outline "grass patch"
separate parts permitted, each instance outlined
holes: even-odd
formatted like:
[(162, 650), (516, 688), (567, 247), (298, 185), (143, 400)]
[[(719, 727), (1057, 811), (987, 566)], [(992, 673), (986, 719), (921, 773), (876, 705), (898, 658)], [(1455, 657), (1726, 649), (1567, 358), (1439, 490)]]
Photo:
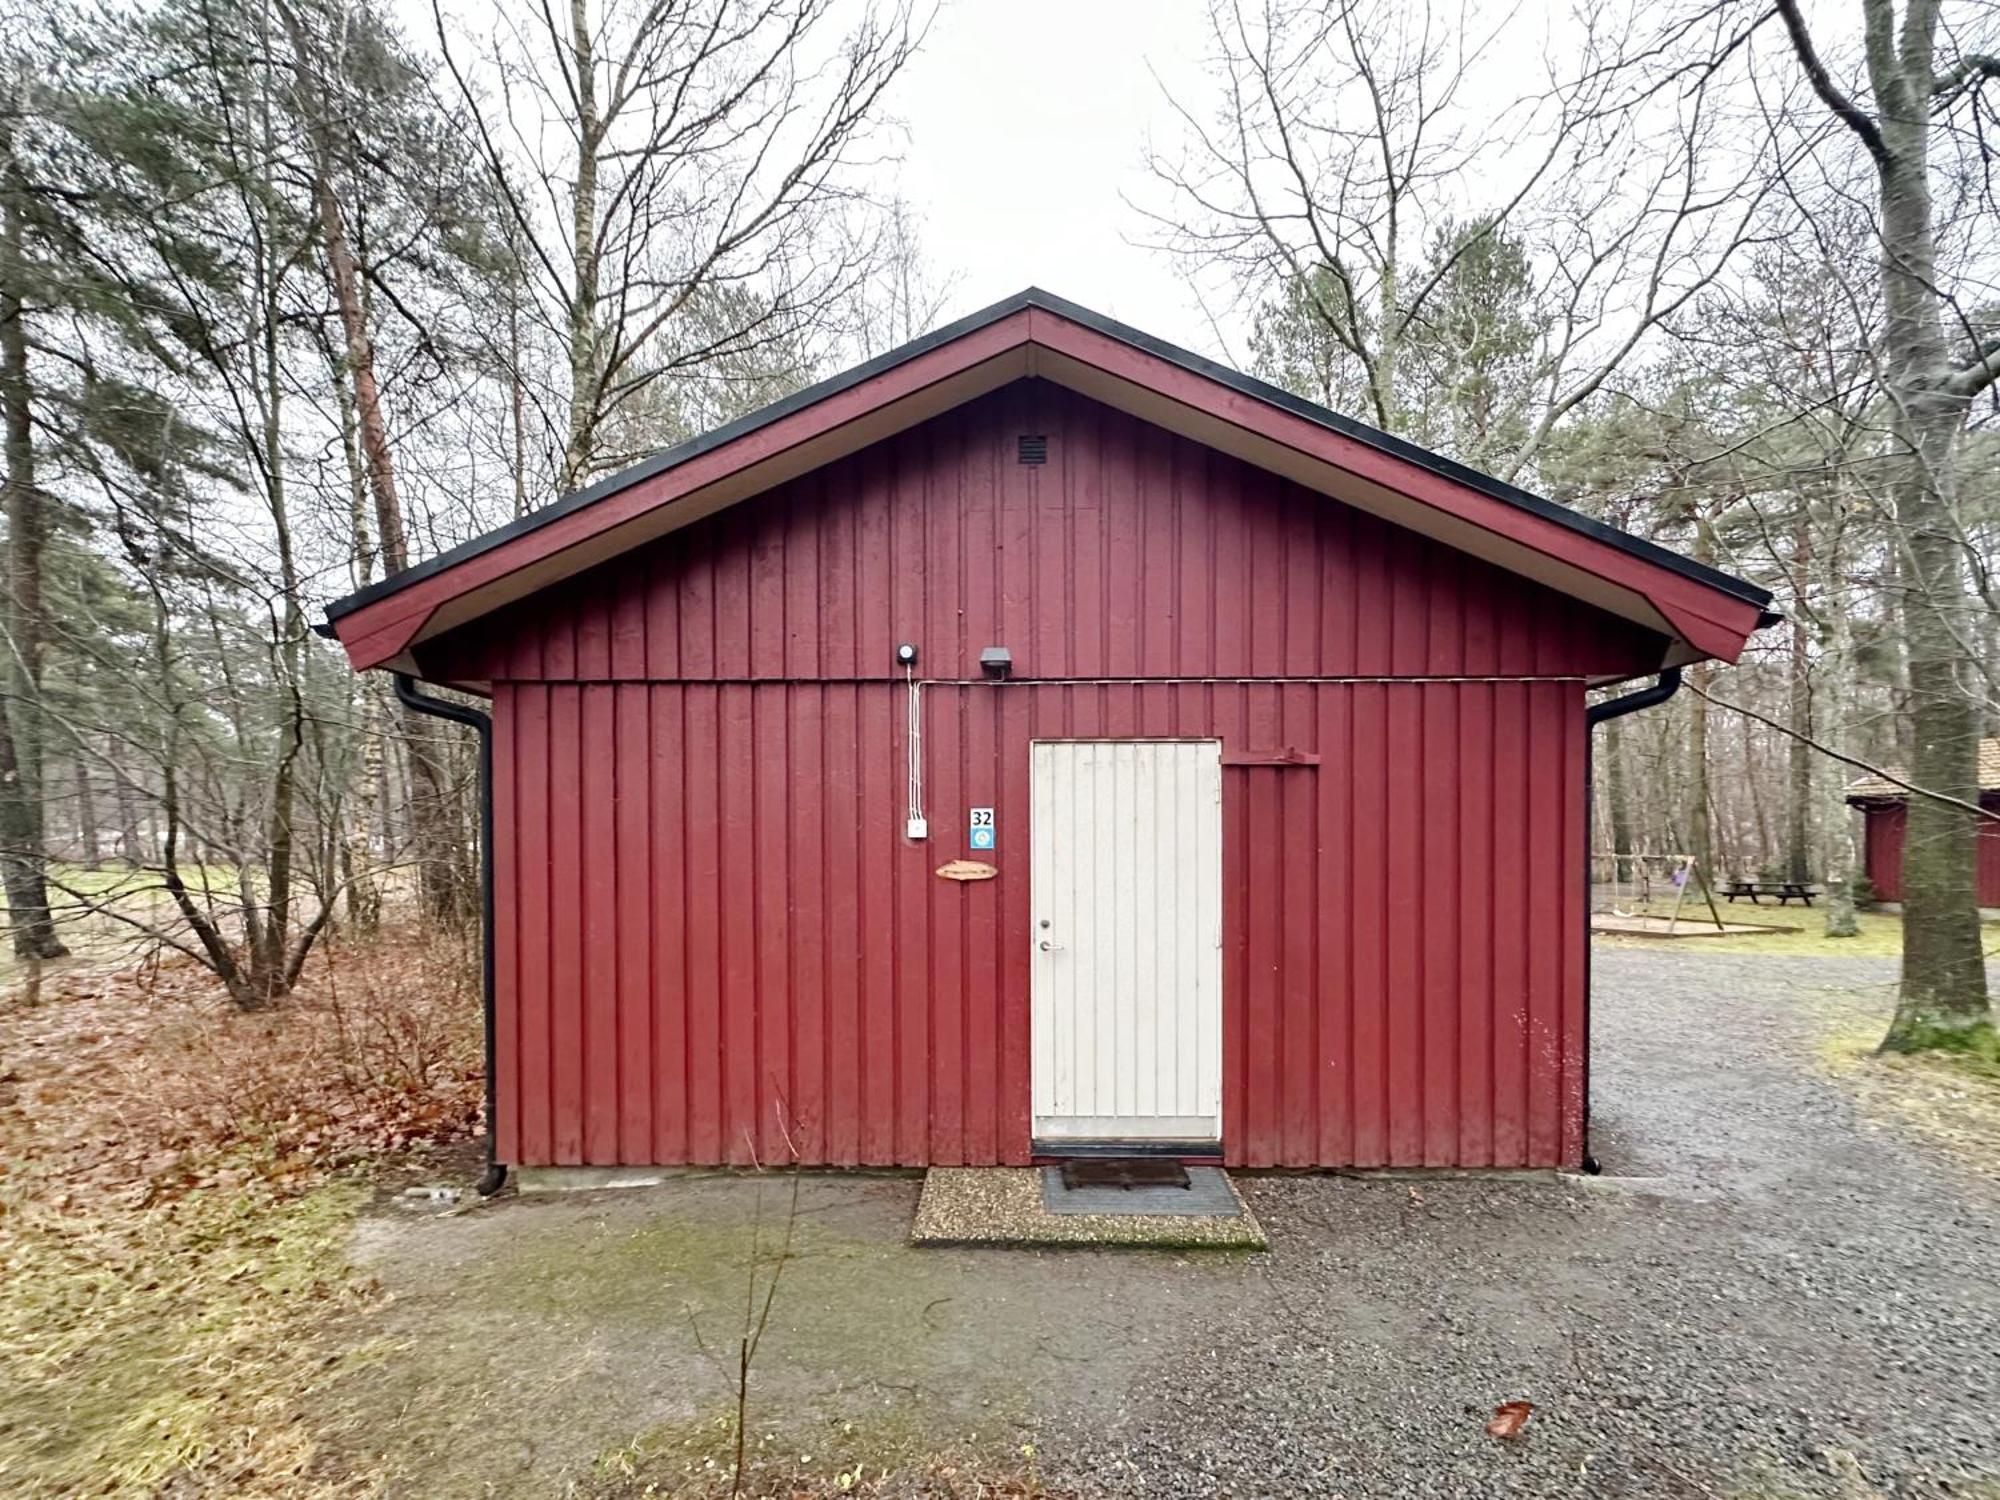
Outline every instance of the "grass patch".
[(176, 1483), (193, 1493), (304, 1495), (315, 1445), (299, 1416), (299, 1400), (328, 1366), (307, 1331), (318, 1317), (371, 1295), (348, 1271), (343, 1244), (365, 1190), (352, 1183), (328, 1184), (293, 1198), (261, 1186), (200, 1190), (150, 1210), (119, 1214), (93, 1204), (66, 1204), (57, 1186), (28, 1179), (0, 1189), (0, 1234), (9, 1270), (0, 1299), (0, 1376), (8, 1395), (0, 1410), (0, 1478), (9, 1494), (151, 1494)]
[[(1828, 957), (1899, 957), (1902, 950), (1902, 920), (1898, 914), (1885, 912), (1857, 912), (1858, 935), (1850, 938), (1828, 938), (1824, 931), (1824, 915), (1821, 907), (1803, 908), (1795, 903), (1782, 909), (1740, 902), (1733, 905), (1719, 899), (1717, 905), (1726, 923), (1775, 924), (1768, 932), (1706, 936), (1672, 943), (1675, 953), (1761, 954)], [(1713, 926), (1708, 908), (1696, 892), (1679, 910), (1682, 924), (1694, 927)], [(1667, 917), (1674, 913), (1670, 897), (1645, 903), (1623, 903), (1621, 909), (1632, 914)], [(1629, 948), (1660, 949), (1662, 939), (1594, 934), (1594, 941)], [(1797, 927), (1798, 931), (1778, 931), (1776, 924)]]
[[(747, 1496), (809, 1497), (849, 1495), (1042, 1497), (1054, 1494), (1039, 1480), (1034, 1443), (983, 1442), (975, 1432), (955, 1451), (940, 1453), (936, 1434), (912, 1414), (892, 1411), (861, 1419), (830, 1419), (795, 1424), (752, 1421), (740, 1493)], [(707, 1418), (655, 1427), (629, 1445), (600, 1457), (582, 1491), (594, 1500), (637, 1500), (671, 1496), (675, 1500), (708, 1500), (738, 1492), (734, 1473), (735, 1427), (733, 1413), (721, 1412)]]
[(372, 1304), (377, 1291), (346, 1259), (353, 1224), (380, 1167), (472, 1131), (477, 1107), (476, 1002), (468, 1006), (448, 945), (403, 932), (364, 952), (324, 950), (299, 996), (254, 1018), (231, 1014), (205, 972), (180, 960), (121, 969), (69, 964), (36, 1005), (0, 1004), (0, 1423), (0, 1495), (316, 1496), (371, 1492), (366, 1475), (324, 1472), (311, 1415), (315, 1394), (350, 1365), (378, 1353), (367, 1342), (328, 1338), (339, 1313)]
[[(72, 865), (57, 862), (47, 867), (56, 909), (65, 907), (64, 892), (73, 893), (72, 899), (100, 899), (148, 895), (163, 883), (159, 870), (113, 863), (94, 866)], [(192, 893), (234, 897), (239, 872), (233, 865), (181, 865), (179, 874)]]
[[(51, 913), (59, 939), (71, 953), (71, 959), (46, 962), (43, 971), (52, 977), (80, 963), (129, 960), (151, 952), (155, 945), (143, 928), (184, 936), (184, 923), (163, 884), (160, 870), (114, 862), (88, 866), (52, 862), (47, 869)], [(240, 901), (237, 867), (226, 865), (189, 865), (181, 867), (180, 875), (198, 903), (210, 899), (228, 912)], [(0, 983), (24, 978), (28, 966), (13, 953), (10, 925), (0, 911)]]
[(1878, 1002), (1869, 1005), (1856, 995), (1829, 997), (1820, 1008), (1823, 1028), (1818, 1058), (1823, 1068), (1851, 1088), (1862, 1110), (1876, 1121), (1907, 1131), (1983, 1177), (2000, 1177), (2000, 1040), (1987, 1029), (1984, 1046), (1958, 1050), (1883, 1053), (1879, 1049), (1891, 1017), (1894, 993), (1886, 988)]

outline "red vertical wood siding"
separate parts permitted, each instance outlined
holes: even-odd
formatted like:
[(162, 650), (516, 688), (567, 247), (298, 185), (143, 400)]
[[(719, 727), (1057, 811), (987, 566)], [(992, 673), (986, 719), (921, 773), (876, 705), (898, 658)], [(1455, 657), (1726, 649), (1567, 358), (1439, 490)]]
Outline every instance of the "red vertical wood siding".
[[(1231, 755), (1296, 749), (1316, 764), (1227, 766), (1224, 781), (1224, 1154), (1235, 1165), (1551, 1165), (1582, 1153), (1584, 676), (1645, 670), (1661, 643), (1618, 620), (1058, 389), (1027, 381), (698, 525), (425, 650), (429, 673), (494, 683), (501, 1154), (514, 1163), (770, 1162), (902, 1165), (1025, 1162), (1029, 1143), (1028, 744), (1038, 737), (1217, 737)], [(891, 655), (897, 640), (916, 641), (925, 678), (977, 678), (981, 646), (1010, 646), (1016, 682), (933, 682), (923, 698), (929, 842), (905, 840), (906, 694)], [(999, 879), (959, 885), (931, 873), (963, 850), (965, 808), (997, 808)], [(1015, 436), (1047, 435), (1047, 465), (1019, 465)]]
[[(902, 690), (890, 685), (502, 684), (495, 717), (504, 725), (578, 723), (584, 816), (500, 848), (507, 913), (500, 932), (502, 1094), (509, 1160), (569, 1163), (804, 1160), (845, 1164), (983, 1163), (1026, 1160), (1030, 928), (1026, 767), (1030, 738), (1221, 736), (1227, 754), (1287, 746), (1322, 757), (1318, 765), (1225, 768), (1225, 1135), (1229, 1160), (1244, 1165), (1542, 1165), (1574, 1159), (1581, 1083), (1581, 804), (1575, 792), (1584, 734), (1578, 684), (981, 685), (929, 690), (926, 788), (938, 833), (928, 844), (901, 839), (903, 782), (855, 763), (902, 767)], [(995, 806), (1001, 878), (964, 884), (935, 879), (933, 867), (960, 852), (962, 808)], [(507, 731), (504, 828), (537, 800), (553, 806), (557, 765)], [(1370, 802), (1341, 777), (1353, 725), (1380, 741), (1376, 762), (1397, 786), (1382, 820), (1349, 815)], [(1449, 784), (1427, 788), (1447, 713), (1456, 734), (1512, 753), (1457, 757)], [(1490, 830), (1540, 828), (1550, 833), (1469, 874)], [(596, 806), (643, 809), (625, 839), (626, 815), (598, 827)], [(620, 741), (625, 724), (648, 725), (640, 751)], [(825, 779), (791, 781), (788, 769), (825, 765)]]
[[(1656, 670), (1664, 643), (1628, 622), (1051, 385), (1024, 381), (420, 647), (427, 676), (452, 680), (820, 680), (892, 676), (894, 643), (918, 641), (926, 677), (978, 677), (981, 647), (1009, 645), (1017, 676), (1044, 678), (1247, 676), (1606, 675)], [(1046, 466), (1017, 464), (1013, 440), (1026, 431), (1049, 438)]]
[(1901, 804), (1870, 806), (1865, 811), (1865, 861), (1866, 873), (1878, 898), (1887, 901), (1901, 901), (1901, 862), (1907, 818), (1907, 808)]
[[(2000, 819), (1990, 818), (1980, 823), (1976, 856), (1976, 880), (1977, 900), (1981, 906), (2000, 907)], [(2000, 814), (2000, 796), (1982, 795), (1981, 805), (1991, 813)]]
[[(1865, 808), (1865, 871), (1879, 900), (1903, 901), (1901, 869), (1909, 815), (1906, 804), (1882, 802)], [(1976, 900), (1981, 907), (2000, 908), (2000, 818), (1987, 818), (1979, 826), (1976, 854)], [(1990, 812), (2000, 813), (2000, 795), (1984, 793), (1980, 804)]]

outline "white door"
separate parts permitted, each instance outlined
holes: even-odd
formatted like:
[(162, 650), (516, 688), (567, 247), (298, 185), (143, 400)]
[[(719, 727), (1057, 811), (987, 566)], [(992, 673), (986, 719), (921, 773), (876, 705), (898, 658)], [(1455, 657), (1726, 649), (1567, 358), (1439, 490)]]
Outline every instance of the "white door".
[(1221, 772), (1219, 741), (1039, 741), (1031, 744), (1033, 1133), (1037, 1142), (1211, 1142), (1220, 1141), (1221, 1043)]

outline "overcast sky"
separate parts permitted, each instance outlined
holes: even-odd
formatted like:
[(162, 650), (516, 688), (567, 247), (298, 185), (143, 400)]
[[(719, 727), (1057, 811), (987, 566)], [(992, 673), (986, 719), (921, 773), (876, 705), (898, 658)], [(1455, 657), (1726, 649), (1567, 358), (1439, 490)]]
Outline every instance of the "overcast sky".
[(923, 222), (924, 246), (938, 269), (961, 274), (949, 312), (969, 312), (1032, 284), (1080, 302), (1166, 339), (1212, 353), (1221, 353), (1166, 257), (1132, 242), (1144, 229), (1123, 199), (1148, 192), (1142, 160), (1148, 130), (1165, 144), (1175, 133), (1156, 72), (1178, 88), (1196, 75), (1205, 31), (1199, 0), (951, 0), (938, 16), (925, 47), (899, 83), (891, 109), (909, 128), (900, 188)]
[[(1176, 207), (1144, 168), (1149, 140), (1170, 154), (1186, 137), (1168, 95), (1183, 99), (1204, 119), (1216, 108), (1215, 85), (1203, 67), (1209, 44), (1206, 0), (941, 0), (924, 45), (890, 89), (885, 113), (900, 126), (899, 159), (877, 186), (897, 191), (919, 219), (923, 249), (938, 274), (957, 276), (945, 316), (960, 315), (1034, 284), (1201, 352), (1239, 363), (1248, 356), (1240, 329), (1212, 329), (1171, 259), (1143, 243), (1149, 227), (1131, 200)], [(1572, 19), (1546, 0), (1508, 0), (1458, 103), (1469, 116), (1503, 120), (1528, 91), (1546, 88), (1546, 71), (1571, 43)], [(446, 11), (484, 45), (502, 45), (490, 17), (516, 0), (443, 0)], [(431, 37), (431, 0), (390, 0), (416, 37)], [(830, 40), (852, 17), (836, 6), (826, 28)], [(1496, 161), (1508, 160), (1503, 131)], [(1467, 21), (1468, 36), (1487, 29)]]

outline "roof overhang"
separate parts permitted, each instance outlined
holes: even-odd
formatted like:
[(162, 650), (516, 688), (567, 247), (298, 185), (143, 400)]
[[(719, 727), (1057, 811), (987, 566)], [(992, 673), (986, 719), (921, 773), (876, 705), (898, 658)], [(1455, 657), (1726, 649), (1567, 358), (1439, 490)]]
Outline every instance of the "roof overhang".
[(329, 606), (326, 615), (354, 667), (418, 671), (414, 651), (422, 642), (1017, 380), (1038, 376), (1649, 628), (1669, 641), (1661, 667), (1707, 659), (1736, 660), (1750, 634), (1771, 620), (1768, 592), (1041, 292), (1031, 290), (618, 475)]

